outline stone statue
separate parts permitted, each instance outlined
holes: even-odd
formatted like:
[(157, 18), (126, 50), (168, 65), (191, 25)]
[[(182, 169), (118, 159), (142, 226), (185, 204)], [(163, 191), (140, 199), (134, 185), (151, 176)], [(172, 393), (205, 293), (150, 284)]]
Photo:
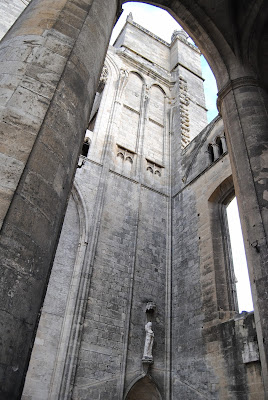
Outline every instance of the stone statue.
[(152, 322), (148, 322), (145, 326), (146, 335), (145, 340), (144, 351), (142, 360), (145, 361), (153, 361), (152, 350), (154, 338), (154, 333), (152, 329)]

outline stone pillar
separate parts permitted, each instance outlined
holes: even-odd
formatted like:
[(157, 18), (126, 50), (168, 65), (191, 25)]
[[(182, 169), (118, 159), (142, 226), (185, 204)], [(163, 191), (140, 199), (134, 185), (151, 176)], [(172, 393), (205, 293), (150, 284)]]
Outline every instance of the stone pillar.
[(222, 136), (220, 137), (223, 151), (223, 154), (227, 152), (228, 151), (227, 147), (226, 140), (225, 136)]
[(268, 156), (267, 152), (268, 144), (267, 92), (261, 89), (253, 78), (246, 77), (233, 80), (219, 92), (219, 104), (226, 130), (226, 138), (232, 167), (235, 190), (238, 201), (241, 222), (244, 238), (251, 284), (255, 314), (255, 318), (264, 381), (268, 395), (268, 376), (267, 372), (268, 350), (268, 317), (267, 296), (268, 280), (267, 248), (268, 212), (267, 168)]
[(220, 150), (218, 144), (214, 143), (215, 144), (212, 144), (214, 156), (214, 161), (216, 161), (219, 157), (221, 154), (220, 155)]
[(1, 135), (0, 156), (1, 173), (0, 186), (0, 219), (1, 223), (0, 248), (1, 271), (0, 282), (0, 396), (2, 400), (19, 399), (21, 394), (38, 320), (38, 316), (43, 300), (73, 178), (77, 163), (110, 36), (118, 9), (118, 0), (33, 0), (5, 37), (0, 46), (1, 97), (0, 102), (1, 123), (0, 128)]

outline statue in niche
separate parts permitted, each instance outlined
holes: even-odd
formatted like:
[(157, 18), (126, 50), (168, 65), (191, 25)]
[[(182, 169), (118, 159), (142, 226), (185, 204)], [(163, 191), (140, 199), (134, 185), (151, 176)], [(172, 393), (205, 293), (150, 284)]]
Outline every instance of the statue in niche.
[(145, 340), (144, 351), (142, 360), (146, 362), (147, 361), (151, 362), (153, 361), (152, 350), (154, 338), (154, 333), (152, 329), (152, 322), (149, 321), (145, 326), (145, 330), (146, 334)]

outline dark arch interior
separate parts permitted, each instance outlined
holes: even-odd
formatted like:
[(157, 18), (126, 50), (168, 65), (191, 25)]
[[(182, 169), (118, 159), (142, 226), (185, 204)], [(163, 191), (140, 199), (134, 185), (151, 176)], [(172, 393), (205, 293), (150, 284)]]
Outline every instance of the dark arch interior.
[(220, 137), (217, 137), (216, 142), (217, 145), (219, 150), (219, 155), (222, 155), (223, 153), (223, 149), (222, 142)]
[(208, 146), (208, 151), (210, 162), (214, 162), (214, 156), (213, 147), (210, 143)]
[(134, 384), (134, 385), (129, 392), (126, 398), (126, 400), (161, 400), (161, 396), (160, 396), (159, 392), (154, 384), (148, 377), (144, 377)]

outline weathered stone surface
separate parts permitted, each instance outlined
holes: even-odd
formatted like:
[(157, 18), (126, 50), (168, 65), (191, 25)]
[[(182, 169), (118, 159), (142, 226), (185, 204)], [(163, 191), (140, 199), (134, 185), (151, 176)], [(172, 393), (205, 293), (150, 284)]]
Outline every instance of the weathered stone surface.
[[(261, 373), (267, 386), (267, 318), (266, 277), (267, 191), (265, 186), (267, 131), (266, 94), (256, 81), (264, 82), (258, 71), (264, 71), (257, 44), (265, 31), (264, 22), (267, 15), (264, 3), (240, 2), (235, 9), (226, 1), (214, 8), (207, 0), (202, 3), (182, 1), (164, 3), (189, 31), (212, 66), (220, 91), (220, 108), (224, 121), (232, 168), (226, 151), (220, 153), (217, 140), (224, 137), (222, 121), (218, 118), (202, 131), (205, 125), (204, 99), (197, 52), (183, 39), (175, 39), (171, 54), (169, 45), (142, 29), (130, 19), (114, 50), (107, 57), (109, 75), (93, 131), (89, 132), (91, 146), (84, 166), (78, 170), (72, 194), (78, 209), (70, 206), (65, 220), (69, 222), (63, 230), (39, 326), (24, 394), (25, 399), (65, 398), (71, 395), (73, 399), (110, 399), (139, 396), (184, 400), (195, 399), (264, 398)], [(117, 6), (117, 1), (34, 0), (5, 37), (0, 49), (1, 93), (3, 172), (1, 184), (2, 249), (1, 306), (1, 396), (8, 399), (19, 397), (38, 315), (41, 305), (82, 141), (89, 116)], [(239, 201), (245, 235), (255, 304), (256, 330), (253, 315), (234, 317), (236, 311), (223, 221), (223, 208), (234, 189)], [(154, 301), (154, 365), (142, 365), (146, 303)], [(262, 367), (252, 349), (257, 349), (256, 331)], [(16, 147), (15, 130), (23, 144)], [(209, 159), (208, 144), (212, 148), (214, 160)], [(133, 35), (145, 39), (141, 46)], [(233, 38), (233, 25), (238, 36)]]
[[(21, 161), (21, 153), (17, 150), (20, 160), (16, 161), (16, 156), (10, 157), (8, 145), (1, 150), (9, 152), (3, 156), (9, 159), (3, 165), (16, 165), (16, 173), (12, 174), (10, 168), (3, 170), (2, 189), (4, 201), (4, 209), (0, 212), (5, 220), (1, 234), (1, 255), (2, 265), (10, 269), (9, 284), (5, 284), (2, 293), (5, 302), (1, 308), (3, 313), (8, 311), (21, 321), (27, 316), (32, 326), (32, 337), (25, 338), (24, 347), (24, 354), (28, 355), (34, 332), (34, 328), (42, 302), (56, 242), (60, 229), (65, 206), (61, 199), (67, 198), (73, 180), (73, 172), (67, 177), (66, 172), (74, 169), (87, 122), (97, 82), (94, 74), (99, 76), (113, 23), (107, 16), (116, 13), (116, 1), (111, 2), (105, 7), (98, 2), (88, 2), (89, 9), (79, 8), (70, 1), (64, 0), (57, 2), (33, 2), (21, 16), (14, 27), (10, 30), (1, 44), (3, 49), (14, 44), (22, 50), (27, 43), (26, 52), (18, 52), (6, 60), (3, 53), (1, 67), (8, 69), (10, 64), (17, 66), (8, 74), (12, 83), (12, 74), (21, 76), (17, 86), (11, 86), (3, 97), (8, 112), (3, 110), (4, 120), (12, 119), (12, 125), (20, 130), (25, 120), (33, 119), (38, 121), (33, 131), (32, 141), (28, 141), (27, 156)], [(45, 119), (48, 119), (48, 126), (53, 125), (57, 117), (58, 131), (65, 132), (65, 140), (71, 144), (69, 152), (59, 159), (53, 148), (53, 137), (50, 136), (51, 150), (47, 149), (42, 142), (47, 135)], [(21, 385), (27, 366), (28, 356), (20, 357), (18, 350), (14, 346), (10, 357), (19, 357), (17, 375), (20, 383), (13, 385), (13, 377), (8, 378), (8, 373), (5, 374), (6, 388), (14, 386), (13, 399), (19, 396), (18, 389)], [(16, 309), (16, 316), (12, 310), (16, 303), (7, 301), (9, 290), (15, 289), (17, 275), (11, 272), (16, 270), (21, 278), (21, 294), (16, 288), (16, 296), (23, 299)], [(89, 46), (89, 54), (95, 53), (94, 63), (88, 63), (87, 55), (80, 47), (84, 39)], [(10, 341), (16, 343), (15, 337), (20, 335), (19, 330), (12, 330), (9, 336), (5, 337), (3, 345), (8, 347)], [(57, 33), (57, 19), (64, 22), (70, 29), (64, 33)], [(22, 250), (22, 254), (14, 260), (13, 251), (8, 254), (7, 249), (8, 243), (14, 245), (14, 251)], [(87, 38), (90, 31), (95, 33), (101, 40), (89, 42)], [(2, 386), (1, 398), (10, 398), (10, 393)], [(96, 21), (101, 13), (108, 22), (102, 25)], [(61, 116), (56, 115), (53, 104), (61, 106)], [(2, 129), (4, 141), (9, 142), (8, 130)], [(24, 216), (25, 224), (17, 220), (18, 213)], [(36, 224), (37, 219), (31, 217), (41, 214), (40, 225)], [(79, 35), (81, 44), (74, 45)], [(8, 207), (7, 200), (12, 198), (12, 203)], [(6, 368), (12, 363), (5, 360)], [(10, 61), (14, 56), (18, 62)], [(53, 37), (57, 38), (52, 46)], [(6, 79), (4, 84), (6, 88), (8, 84)], [(18, 114), (24, 115), (22, 120)], [(77, 117), (79, 124), (74, 122)]]

